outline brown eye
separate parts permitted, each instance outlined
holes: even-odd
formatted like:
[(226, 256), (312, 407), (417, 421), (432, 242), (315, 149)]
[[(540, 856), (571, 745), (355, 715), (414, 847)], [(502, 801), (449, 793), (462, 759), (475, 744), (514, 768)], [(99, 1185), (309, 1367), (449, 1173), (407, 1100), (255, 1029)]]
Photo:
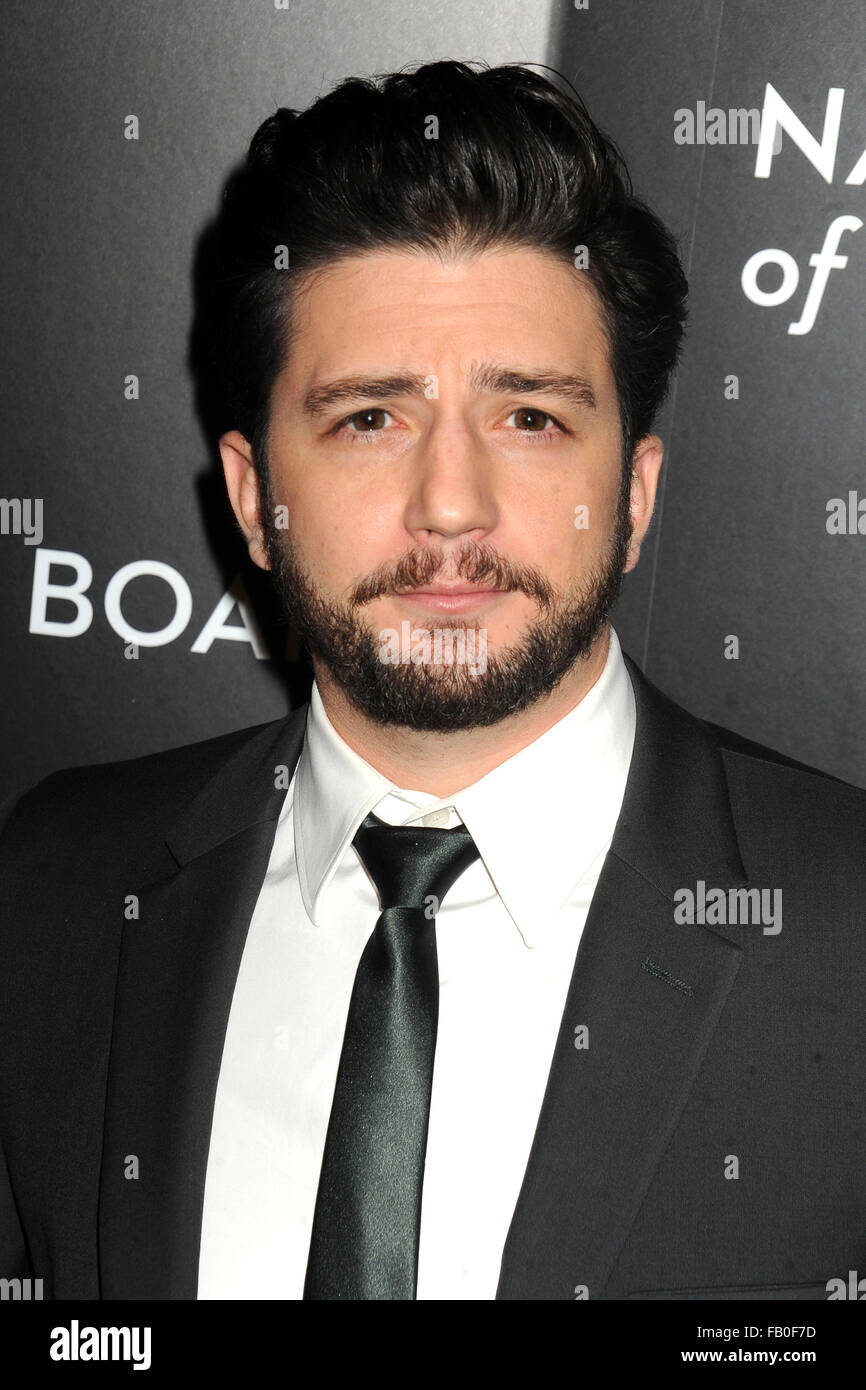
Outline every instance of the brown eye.
[(530, 408), (518, 408), (512, 414), (515, 418), (516, 428), (529, 432), (541, 432), (545, 429), (547, 421), (553, 422), (553, 417), (545, 412)]
[(370, 408), (362, 411), (356, 412), (345, 420), (344, 424), (349, 425), (356, 421), (360, 422), (357, 428), (354, 432), (377, 431), (378, 427), (377, 422), (381, 422), (389, 416), (388, 412), (381, 408)]

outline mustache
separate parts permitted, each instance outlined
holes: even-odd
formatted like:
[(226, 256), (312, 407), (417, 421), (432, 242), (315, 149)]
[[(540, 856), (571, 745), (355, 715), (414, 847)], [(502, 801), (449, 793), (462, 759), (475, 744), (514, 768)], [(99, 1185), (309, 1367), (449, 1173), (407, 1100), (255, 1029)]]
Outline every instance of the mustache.
[(545, 607), (551, 607), (555, 598), (554, 587), (538, 567), (507, 560), (488, 545), (467, 542), (449, 556), (441, 549), (426, 548), (408, 552), (396, 562), (383, 565), (352, 588), (348, 599), (353, 606), (361, 606), (381, 596), (418, 589), (443, 576), (441, 572), (447, 569), (449, 579), (462, 579), (473, 585), (485, 584), (502, 592), (520, 590)]

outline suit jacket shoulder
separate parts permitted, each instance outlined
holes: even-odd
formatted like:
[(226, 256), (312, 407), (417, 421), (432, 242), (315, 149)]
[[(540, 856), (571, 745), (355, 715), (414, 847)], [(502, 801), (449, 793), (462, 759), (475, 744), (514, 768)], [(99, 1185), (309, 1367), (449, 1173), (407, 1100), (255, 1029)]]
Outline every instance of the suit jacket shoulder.
[(759, 847), (765, 861), (788, 865), (795, 873), (799, 859), (799, 872), (830, 879), (841, 870), (849, 877), (866, 880), (866, 791), (816, 768), (811, 767), (717, 725), (703, 723), (709, 737), (714, 740), (721, 754), (738, 837), (747, 862), (750, 848)]
[[(821, 859), (829, 868), (841, 864), (866, 885), (866, 856), (862, 855), (866, 828), (866, 791), (718, 724), (696, 718), (662, 692), (626, 657), (638, 703), (638, 738), (642, 722), (646, 733), (651, 729), (656, 759), (661, 760), (684, 744), (697, 750), (701, 743), (714, 749), (720, 757), (737, 838), (745, 859), (751, 846), (760, 845), (768, 852), (779, 852), (782, 862), (796, 866), (794, 850), (807, 856), (801, 867), (807, 869)], [(701, 790), (695, 785), (695, 814)], [(687, 776), (680, 784), (680, 794), (687, 783)]]
[(105, 763), (82, 764), (60, 769), (46, 776), (19, 796), (7, 799), (0, 808), (0, 831), (11, 822), (31, 824), (36, 819), (46, 830), (67, 823), (77, 815), (103, 812), (108, 809), (122, 816), (125, 808), (158, 803), (164, 814), (184, 806), (184, 799), (196, 793), (205, 780), (251, 738), (264, 730), (278, 728), (286, 720), (275, 720), (193, 742), (174, 748)]
[(297, 743), (296, 733), (304, 727), (306, 704), (285, 717), (163, 751), (107, 763), (73, 766), (48, 775), (13, 803), (5, 805), (6, 819), (0, 815), (0, 861), (14, 882), (23, 873), (37, 873), (39, 866), (55, 874), (63, 866), (75, 879), (95, 862), (127, 862), (141, 873), (149, 845), (158, 856), (167, 830), (176, 823), (211, 781), (251, 749)]

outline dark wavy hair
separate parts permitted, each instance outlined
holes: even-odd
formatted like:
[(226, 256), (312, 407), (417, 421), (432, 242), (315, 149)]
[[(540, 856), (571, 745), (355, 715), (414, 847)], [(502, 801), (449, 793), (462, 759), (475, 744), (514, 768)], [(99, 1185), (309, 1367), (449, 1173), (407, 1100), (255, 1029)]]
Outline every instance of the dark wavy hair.
[[(686, 282), (675, 241), (656, 215), (635, 195), (618, 147), (595, 126), (579, 96), (559, 74), (568, 91), (524, 66), (437, 61), (409, 71), (344, 81), (304, 112), (282, 107), (260, 125), (251, 142), (245, 163), (228, 181), (214, 231), (216, 256), (202, 291), (206, 300), (206, 357), (219, 407), (216, 429), (238, 428), (251, 444), (257, 468), (265, 484), (271, 387), (292, 346), (292, 292), (309, 272), (348, 255), (403, 247), (435, 254), (470, 253), (507, 246), (541, 249), (573, 265), (577, 246), (588, 248), (587, 275), (598, 295), (618, 397), (625, 465), (629, 470), (633, 445), (651, 429), (678, 358), (685, 321)], [(276, 247), (288, 247), (289, 270), (275, 268)], [(438, 138), (425, 138), (429, 116), (438, 118)]]

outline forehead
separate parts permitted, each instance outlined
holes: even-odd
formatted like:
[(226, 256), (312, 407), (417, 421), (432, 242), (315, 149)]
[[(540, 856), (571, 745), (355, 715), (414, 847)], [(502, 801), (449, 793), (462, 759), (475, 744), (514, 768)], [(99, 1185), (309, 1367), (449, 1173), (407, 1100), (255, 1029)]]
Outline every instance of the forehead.
[(505, 248), (446, 259), (419, 251), (389, 250), (344, 258), (301, 279), (292, 308), (292, 348), (283, 371), (283, 388), (294, 394), (327, 377), (362, 370), (408, 369), (468, 373), (472, 363), (494, 357), (580, 372), (590, 378), (602, 399), (612, 388), (607, 338), (597, 295), (585, 273), (546, 252), (524, 248)]

